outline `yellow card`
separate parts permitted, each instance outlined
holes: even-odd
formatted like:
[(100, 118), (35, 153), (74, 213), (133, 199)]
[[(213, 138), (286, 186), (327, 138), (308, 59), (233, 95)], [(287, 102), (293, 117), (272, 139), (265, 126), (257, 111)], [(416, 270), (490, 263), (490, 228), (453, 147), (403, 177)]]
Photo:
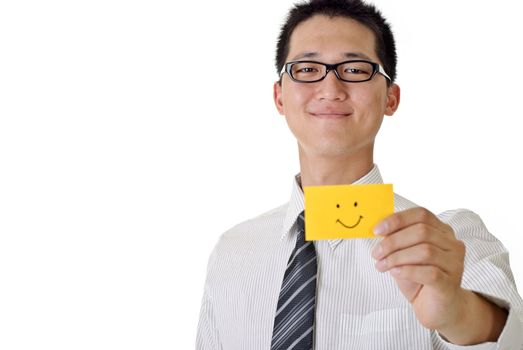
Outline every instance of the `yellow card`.
[(336, 239), (345, 238), (375, 238), (373, 231), (374, 226), (394, 212), (394, 202), (392, 184), (370, 184), (366, 185), (345, 185), (323, 186), (310, 186), (304, 188), (305, 206), (305, 228), (306, 240)]

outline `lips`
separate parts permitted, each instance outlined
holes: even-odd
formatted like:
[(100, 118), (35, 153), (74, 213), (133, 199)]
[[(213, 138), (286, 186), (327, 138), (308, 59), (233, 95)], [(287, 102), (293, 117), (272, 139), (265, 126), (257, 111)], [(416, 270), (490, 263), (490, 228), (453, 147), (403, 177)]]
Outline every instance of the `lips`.
[(320, 113), (310, 113), (313, 115), (317, 117), (334, 117), (332, 118), (346, 117), (350, 115), (350, 113), (334, 113), (326, 112), (322, 112)]
[(336, 109), (319, 109), (317, 110), (313, 110), (309, 112), (312, 116), (325, 119), (335, 119), (347, 117), (351, 115), (352, 113), (351, 111)]
[(351, 113), (309, 113), (313, 116), (317, 118), (324, 119), (338, 119), (345, 118), (351, 115), (349, 114)]

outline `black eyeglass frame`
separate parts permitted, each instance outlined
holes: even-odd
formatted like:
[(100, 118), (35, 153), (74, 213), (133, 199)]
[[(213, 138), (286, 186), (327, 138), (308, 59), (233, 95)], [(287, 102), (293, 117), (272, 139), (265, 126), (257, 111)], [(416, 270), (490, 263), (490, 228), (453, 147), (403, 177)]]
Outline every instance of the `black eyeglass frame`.
[[(299, 83), (313, 83), (318, 82), (324, 79), (331, 70), (333, 71), (338, 79), (345, 82), (356, 83), (365, 82), (370, 81), (378, 72), (391, 82), (393, 81), (391, 79), (380, 64), (371, 61), (365, 60), (350, 60), (341, 62), (334, 64), (327, 64), (322, 62), (305, 60), (307, 61), (292, 61), (285, 63), (280, 74), (280, 80), (285, 72), (287, 73), (292, 80)], [(337, 70), (338, 66), (349, 63), (356, 63), (361, 62), (367, 63), (371, 65), (373, 69), (372, 73), (368, 79), (355, 81), (343, 79), (339, 74)], [(319, 79), (311, 81), (304, 81), (295, 79), (291, 73), (293, 65), (299, 63), (310, 63), (319, 64), (325, 66), (326, 70), (324, 76)]]

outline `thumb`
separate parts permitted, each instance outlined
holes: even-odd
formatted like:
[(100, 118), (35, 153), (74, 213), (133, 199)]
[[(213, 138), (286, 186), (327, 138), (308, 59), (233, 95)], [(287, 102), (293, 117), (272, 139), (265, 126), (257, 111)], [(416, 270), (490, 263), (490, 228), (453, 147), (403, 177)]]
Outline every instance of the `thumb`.
[(411, 304), (415, 299), (419, 293), (423, 285), (418, 283), (403, 279), (400, 279), (396, 277), (394, 277), (395, 280), (399, 288), (402, 293)]

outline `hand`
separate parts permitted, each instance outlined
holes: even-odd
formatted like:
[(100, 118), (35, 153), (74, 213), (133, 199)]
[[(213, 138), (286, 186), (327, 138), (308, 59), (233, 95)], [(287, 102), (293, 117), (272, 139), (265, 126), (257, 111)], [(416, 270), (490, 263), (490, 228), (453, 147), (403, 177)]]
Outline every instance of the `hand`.
[(452, 228), (438, 219), (434, 214), (423, 208), (414, 208), (393, 214), (376, 226), (375, 233), (385, 237), (373, 250), (372, 255), (377, 261), (376, 268), (382, 272), (390, 271), (400, 290), (412, 305), (417, 318), (424, 327), (431, 329), (447, 329), (460, 322), (460, 313), (466, 298), (466, 291), (461, 288), (461, 283), (464, 267), (465, 247), (464, 243), (456, 238)]

